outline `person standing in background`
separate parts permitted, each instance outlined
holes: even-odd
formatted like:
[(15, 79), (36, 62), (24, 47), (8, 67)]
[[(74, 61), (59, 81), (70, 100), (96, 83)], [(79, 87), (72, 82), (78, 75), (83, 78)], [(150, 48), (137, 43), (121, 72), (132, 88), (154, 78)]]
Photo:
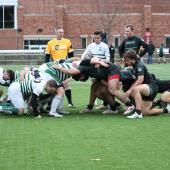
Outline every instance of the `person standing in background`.
[(150, 53), (148, 53), (147, 64), (153, 64), (153, 55), (155, 48), (154, 43), (153, 45), (152, 40), (151, 42), (150, 40), (148, 45), (150, 50)]
[[(122, 58), (125, 52), (134, 50), (138, 56), (139, 60), (140, 58), (140, 57), (144, 56), (147, 52), (150, 53), (150, 51), (148, 46), (142, 39), (135, 35), (134, 34), (134, 30), (133, 25), (126, 25), (125, 28), (125, 33), (126, 37), (123, 41), (121, 45), (119, 47), (119, 54), (121, 57)], [(143, 50), (139, 55), (139, 51), (142, 45), (143, 49)]]
[(115, 51), (115, 46), (114, 48), (112, 41), (109, 46), (110, 57), (110, 61), (113, 63), (114, 63)]
[[(55, 30), (56, 34), (56, 38), (53, 39), (48, 42), (46, 50), (45, 49), (46, 58), (45, 62), (49, 62), (51, 60), (65, 59), (69, 58), (74, 57), (74, 54), (71, 41), (69, 39), (63, 38), (64, 34), (64, 29), (61, 27), (57, 27)], [(65, 88), (65, 94), (67, 98), (69, 105), (68, 103), (68, 107), (74, 107), (72, 100), (72, 97), (71, 88), (69, 87), (68, 80), (65, 80), (63, 83), (63, 84)]]
[(108, 40), (107, 38), (107, 34), (104, 29), (104, 27), (101, 31), (101, 41), (107, 44)]
[(163, 58), (164, 63), (167, 63), (164, 55), (163, 47), (163, 43), (160, 45), (159, 52), (158, 64), (160, 64), (160, 60), (162, 60)]

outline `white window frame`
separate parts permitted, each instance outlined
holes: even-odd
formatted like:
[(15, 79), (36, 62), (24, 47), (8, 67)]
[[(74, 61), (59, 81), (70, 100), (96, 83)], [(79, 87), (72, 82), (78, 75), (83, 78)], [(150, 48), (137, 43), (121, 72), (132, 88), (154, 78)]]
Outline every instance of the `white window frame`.
[[(25, 42), (26, 39), (27, 41), (34, 40), (47, 40), (48, 41), (56, 37), (53, 35), (50, 36), (44, 35), (39, 36), (31, 35), (26, 36), (28, 35), (24, 36), (24, 39), (23, 44)], [(41, 50), (46, 48), (47, 46), (47, 44), (43, 45), (38, 45), (40, 44), (34, 45), (30, 45), (30, 41), (28, 45), (29, 49), (28, 47), (29, 50), (36, 49)], [(23, 45), (24, 49), (26, 45), (24, 44)]]
[[(0, 2), (0, 6), (4, 6), (2, 7), (6, 6), (10, 6), (8, 5), (13, 6), (14, 6), (14, 28), (4, 28), (4, 25), (3, 28), (0, 29), (17, 29), (17, 12), (18, 0), (1, 0)], [(3, 20), (4, 22), (4, 17)]]

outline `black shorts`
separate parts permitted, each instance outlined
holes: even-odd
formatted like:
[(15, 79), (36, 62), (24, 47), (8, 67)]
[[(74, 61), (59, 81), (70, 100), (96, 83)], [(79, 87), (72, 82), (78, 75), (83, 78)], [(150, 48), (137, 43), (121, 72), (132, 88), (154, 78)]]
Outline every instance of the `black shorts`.
[(158, 91), (158, 87), (156, 83), (150, 83), (152, 84), (148, 84), (150, 91), (150, 95), (148, 96), (143, 96), (142, 94), (142, 99), (145, 101), (153, 101), (156, 96)]
[(158, 93), (162, 93), (169, 90), (170, 88), (170, 80), (158, 80), (157, 78), (156, 83), (158, 87)]

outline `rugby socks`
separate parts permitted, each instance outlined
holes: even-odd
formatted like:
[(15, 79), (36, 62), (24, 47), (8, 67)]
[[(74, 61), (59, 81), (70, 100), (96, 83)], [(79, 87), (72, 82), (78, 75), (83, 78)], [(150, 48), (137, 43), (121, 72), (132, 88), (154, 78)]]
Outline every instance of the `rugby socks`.
[(69, 104), (73, 105), (72, 100), (72, 96), (71, 89), (67, 89), (66, 91), (65, 89), (65, 94), (67, 98)]
[(87, 107), (85, 108), (89, 109), (93, 109), (93, 106), (95, 105), (89, 105), (91, 104), (87, 105)]
[(51, 109), (50, 112), (55, 113), (59, 106), (62, 100), (62, 97), (60, 96), (55, 96), (52, 101), (51, 105)]
[(114, 111), (116, 111), (117, 107), (116, 109), (115, 103), (114, 105), (109, 105), (111, 110)]
[(18, 108), (16, 108), (12, 105), (8, 103), (6, 105), (4, 104), (5, 105), (0, 105), (0, 112), (11, 114), (17, 115), (19, 111)]
[(64, 109), (63, 108), (64, 96), (61, 98), (61, 100), (57, 109), (60, 110)]
[(135, 111), (139, 116), (141, 114), (141, 110), (135, 109)]

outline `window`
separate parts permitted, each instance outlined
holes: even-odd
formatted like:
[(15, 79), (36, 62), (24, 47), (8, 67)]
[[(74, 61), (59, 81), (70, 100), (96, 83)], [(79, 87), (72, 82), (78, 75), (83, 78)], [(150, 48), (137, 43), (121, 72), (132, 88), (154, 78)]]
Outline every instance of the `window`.
[(87, 46), (87, 37), (89, 36), (85, 35), (80, 35), (81, 39), (81, 45), (82, 49), (85, 49)]
[(82, 48), (85, 49), (87, 45), (87, 38), (82, 38), (81, 40), (82, 44)]
[(28, 40), (29, 39), (25, 40), (24, 41), (24, 49), (33, 50), (40, 50), (45, 49), (49, 40), (48, 38), (48, 40), (42, 39), (34, 39)]
[(168, 37), (166, 37), (166, 47), (169, 48), (170, 48), (170, 36)]
[(0, 29), (9, 29), (14, 28), (12, 29), (17, 29), (17, 9), (18, 1), (16, 0), (1, 0), (0, 3)]
[(118, 35), (113, 35), (113, 44), (115, 48), (119, 48), (118, 47), (120, 43), (120, 36)]

